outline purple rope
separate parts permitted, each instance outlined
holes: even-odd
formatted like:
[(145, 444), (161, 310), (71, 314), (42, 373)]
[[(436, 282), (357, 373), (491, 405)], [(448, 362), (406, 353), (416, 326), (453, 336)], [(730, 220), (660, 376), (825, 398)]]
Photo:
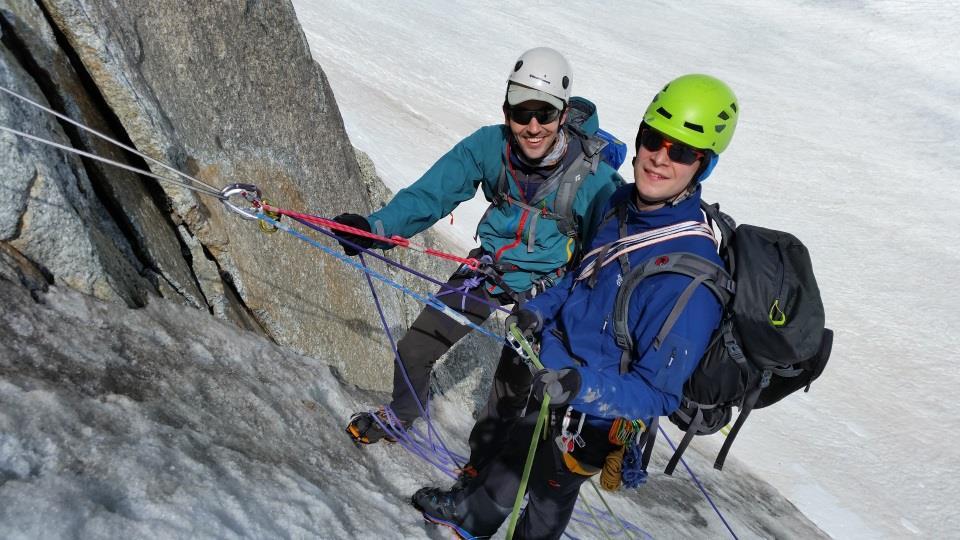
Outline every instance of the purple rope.
[[(409, 452), (444, 472), (453, 478), (455, 475), (448, 471), (443, 461), (443, 456), (434, 448), (432, 453), (425, 452), (407, 433), (409, 432), (392, 424), (396, 419), (388, 407), (384, 409), (388, 416), (386, 423), (377, 415), (373, 413), (372, 417), (386, 434), (394, 438), (398, 444)], [(393, 420), (389, 419), (392, 415)]]
[[(686, 469), (697, 486), (706, 498), (707, 500), (735, 540), (739, 539), (719, 509), (685, 460), (681, 458), (680, 461)], [(676, 447), (662, 426), (659, 426), (659, 429), (673, 450), (676, 451)]]
[[(426, 410), (420, 400), (410, 380), (403, 361), (399, 354), (397, 346), (390, 329), (370, 275), (365, 273), (379, 316), (392, 348), (397, 366), (401, 371), (404, 381), (411, 393), (421, 415), (427, 423), (429, 431), (436, 433), (435, 429)], [(403, 425), (387, 406), (388, 415), (392, 415), (391, 424), (395, 421), (397, 426)], [(450, 453), (437, 432), (436, 437), (449, 456)], [(365, 268), (367, 266), (364, 258), (362, 254), (358, 257)], [(374, 418), (378, 417), (374, 414)]]
[(440, 292), (434, 296), (438, 298), (441, 296), (453, 293), (457, 293), (461, 294), (461, 311), (466, 311), (466, 299), (469, 294), (469, 291), (481, 285), (484, 281), (485, 277), (481, 275), (476, 275), (465, 280), (461, 286), (457, 288), (445, 290)]
[[(295, 221), (324, 234), (339, 242), (342, 241), (361, 252), (372, 256), (388, 264), (398, 268), (427, 281), (431, 282), (445, 290), (453, 292), (459, 292), (458, 289), (415, 270), (376, 252), (358, 245), (347, 239), (336, 236), (333, 232), (314, 224), (296, 218), (290, 217)], [(510, 311), (495, 302), (469, 293), (461, 293), (477, 301), (488, 305), (495, 309), (510, 315)]]
[[(611, 524), (616, 523), (613, 519), (619, 519), (620, 523), (624, 524), (628, 530), (635, 533), (639, 533), (649, 540), (653, 540), (653, 536), (644, 530), (630, 522), (621, 518), (612, 517), (605, 510), (595, 509), (596, 515), (601, 519)], [(571, 521), (592, 529), (599, 529), (591, 516), (587, 511), (576, 509), (571, 519)], [(618, 530), (606, 533), (611, 537), (623, 536), (622, 530)], [(572, 539), (577, 540), (572, 534), (565, 532), (564, 534)]]

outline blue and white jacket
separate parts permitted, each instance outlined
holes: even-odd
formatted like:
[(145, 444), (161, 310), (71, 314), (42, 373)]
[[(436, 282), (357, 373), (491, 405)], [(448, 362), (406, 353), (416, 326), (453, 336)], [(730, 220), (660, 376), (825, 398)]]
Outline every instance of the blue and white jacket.
[[(614, 262), (603, 267), (593, 287), (575, 279), (581, 270), (568, 273), (560, 283), (527, 303), (524, 307), (537, 313), (544, 321), (540, 356), (545, 368), (576, 368), (583, 384), (571, 404), (574, 410), (588, 414), (588, 424), (604, 425), (616, 418), (643, 419), (669, 414), (679, 407), (684, 383), (696, 367), (721, 319), (722, 305), (706, 287), (698, 287), (659, 349), (654, 348), (653, 341), (680, 295), (692, 279), (686, 276), (669, 273), (655, 275), (640, 281), (631, 298), (627, 325), (635, 345), (631, 366), (625, 374), (620, 373), (622, 351), (616, 343), (613, 330), (614, 303), (623, 277), (620, 264)], [(629, 198), (626, 222), (628, 236), (686, 221), (705, 222), (700, 206), (700, 190), (675, 206), (644, 212), (637, 210), (633, 183), (618, 189), (607, 204), (606, 214), (621, 200)], [(690, 252), (721, 265), (714, 240), (699, 236), (674, 238), (629, 253), (630, 268), (640, 267), (647, 259), (673, 252)], [(620, 238), (616, 217), (602, 224), (591, 244), (591, 250)]]

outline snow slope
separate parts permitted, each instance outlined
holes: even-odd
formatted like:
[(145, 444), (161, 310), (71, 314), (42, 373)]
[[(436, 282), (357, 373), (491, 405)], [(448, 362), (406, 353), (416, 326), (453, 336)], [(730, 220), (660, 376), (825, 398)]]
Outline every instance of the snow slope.
[[(742, 114), (736, 137), (705, 187), (705, 199), (718, 200), (737, 220), (792, 231), (810, 247), (836, 341), (830, 366), (811, 392), (754, 415), (731, 453), (776, 487), (827, 532), (837, 538), (947, 537), (956, 535), (960, 520), (955, 512), (959, 405), (952, 397), (960, 381), (955, 364), (960, 347), (952, 316), (960, 300), (956, 279), (960, 272), (957, 170), (960, 165), (960, 68), (959, 9), (949, 2), (868, 1), (848, 2), (785, 0), (743, 3), (605, 2), (586, 0), (575, 3), (501, 1), (487, 4), (459, 0), (410, 3), (293, 0), (314, 55), (329, 78), (353, 143), (371, 155), (385, 181), (395, 189), (411, 183), (444, 151), (481, 125), (498, 122), (507, 69), (526, 48), (546, 44), (566, 53), (574, 68), (574, 93), (592, 98), (600, 108), (602, 126), (631, 143), (644, 106), (663, 83), (686, 72), (706, 72), (723, 78), (738, 93)], [(457, 209), (452, 231), (467, 245), (485, 203), (477, 201)], [(694, 443), (707, 451), (720, 445), (713, 439)], [(705, 472), (711, 464), (702, 460), (695, 465)], [(629, 180), (633, 174), (627, 165), (620, 172)]]

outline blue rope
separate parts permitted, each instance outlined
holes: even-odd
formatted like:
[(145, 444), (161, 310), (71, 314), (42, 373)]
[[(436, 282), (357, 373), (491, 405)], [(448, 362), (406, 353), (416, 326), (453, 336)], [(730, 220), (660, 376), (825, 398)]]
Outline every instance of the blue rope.
[(256, 217), (272, 226), (282, 230), (313, 246), (343, 262), (365, 273), (429, 306), (433, 307), (460, 323), (471, 328), (501, 344), (506, 344), (505, 339), (470, 321), (444, 304), (435, 297), (427, 298), (382, 274), (355, 261), (349, 256), (340, 254), (328, 247), (280, 222), (273, 219), (259, 212)]
[(621, 471), (621, 479), (625, 487), (629, 489), (635, 489), (646, 483), (647, 477), (647, 471), (642, 468), (642, 448), (634, 441), (628, 441), (627, 446), (622, 460)]
[(358, 251), (372, 256), (386, 263), (416, 276), (426, 281), (433, 283), (443, 289), (442, 293), (435, 295), (439, 296), (450, 293), (456, 293), (461, 294), (464, 298), (464, 302), (467, 296), (475, 301), (489, 305), (492, 309), (497, 310), (509, 315), (511, 311), (503, 307), (497, 303), (488, 299), (480, 297), (465, 290), (461, 287), (453, 287), (448, 284), (435, 279), (414, 269), (404, 265), (372, 250), (359, 245), (345, 238), (338, 237), (334, 232), (312, 223), (297, 218), (291, 217), (294, 221), (319, 232), (339, 242), (346, 243)]
[[(690, 467), (688, 465), (685, 460), (681, 458), (680, 460), (683, 465), (690, 475), (699, 489), (704, 495), (731, 535), (735, 540), (739, 540), (735, 532), (734, 532), (722, 513), (714, 502)], [(662, 426), (659, 426), (659, 430), (663, 435), (671, 447), (672, 450), (676, 451), (676, 447)]]

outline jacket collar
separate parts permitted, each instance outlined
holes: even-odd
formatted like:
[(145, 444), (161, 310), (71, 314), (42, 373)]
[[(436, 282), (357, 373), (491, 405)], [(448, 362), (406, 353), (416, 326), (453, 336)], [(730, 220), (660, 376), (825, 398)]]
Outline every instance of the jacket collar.
[(664, 206), (658, 209), (650, 211), (641, 211), (637, 208), (634, 185), (630, 184), (627, 196), (629, 197), (627, 219), (627, 224), (633, 227), (639, 226), (643, 229), (649, 229), (667, 226), (682, 221), (704, 221), (703, 213), (700, 209), (700, 205), (702, 188), (698, 187), (695, 192), (675, 205), (671, 206)]

